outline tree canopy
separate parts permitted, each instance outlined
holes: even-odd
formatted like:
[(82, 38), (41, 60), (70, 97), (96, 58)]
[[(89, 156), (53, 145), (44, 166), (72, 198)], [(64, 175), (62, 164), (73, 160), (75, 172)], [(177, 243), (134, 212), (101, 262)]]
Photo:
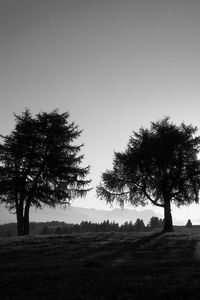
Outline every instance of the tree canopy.
[(146, 128), (142, 128), (137, 132), (133, 132), (126, 149), (124, 152), (114, 152), (113, 169), (105, 171), (102, 175), (102, 181), (97, 188), (97, 195), (100, 199), (104, 199), (109, 203), (117, 202), (123, 207), (126, 202), (136, 205), (146, 205), (149, 201), (155, 205), (164, 208), (164, 231), (171, 231), (173, 227), (171, 212), (171, 201), (178, 206), (187, 205), (193, 202), (198, 202), (198, 198), (200, 185), (200, 163), (198, 158), (198, 154), (200, 143), (200, 137), (196, 135), (197, 128), (183, 123), (179, 127), (170, 121), (169, 117), (166, 117), (161, 120), (156, 122), (152, 122), (150, 129)]
[(16, 123), (15, 128), (10, 134), (2, 137), (3, 141), (0, 145), (0, 201), (6, 204), (9, 210), (15, 210), (17, 217), (19, 235), (28, 234), (29, 230), (29, 208), (33, 206), (41, 208), (44, 204), (53, 207), (57, 205), (68, 205), (74, 197), (81, 197), (86, 195), (90, 181), (85, 179), (89, 172), (89, 167), (80, 167), (84, 156), (79, 153), (83, 145), (74, 145), (74, 141), (80, 136), (81, 132), (73, 122), (69, 122), (69, 112), (59, 114), (56, 110), (50, 113), (42, 112), (33, 117), (28, 109), (20, 115), (15, 115), (15, 119)]

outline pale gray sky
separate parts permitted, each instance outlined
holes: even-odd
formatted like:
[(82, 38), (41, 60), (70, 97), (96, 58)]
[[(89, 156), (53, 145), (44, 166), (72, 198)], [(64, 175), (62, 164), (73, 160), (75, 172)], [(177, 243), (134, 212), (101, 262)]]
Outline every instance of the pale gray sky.
[[(0, 0), (0, 129), (1, 133), (8, 133), (13, 129), (14, 123), (13, 112), (19, 113), (27, 107), (34, 113), (44, 110), (50, 111), (58, 107), (61, 112), (69, 111), (73, 120), (84, 130), (81, 139), (84, 143), (85, 164), (91, 164), (91, 176), (94, 186), (100, 182), (100, 173), (112, 167), (113, 150), (119, 151), (124, 149), (132, 132), (142, 126), (149, 126), (150, 122), (161, 118), (165, 115), (171, 116), (172, 120), (177, 123), (184, 121), (200, 127), (200, 86), (199, 82), (200, 64), (200, 1), (193, 0), (86, 0)], [(74, 201), (73, 205), (100, 208), (109, 208), (105, 203), (95, 199), (95, 189), (84, 199)], [(187, 209), (175, 209), (172, 214), (179, 218), (187, 215), (200, 216), (200, 206), (194, 206)]]

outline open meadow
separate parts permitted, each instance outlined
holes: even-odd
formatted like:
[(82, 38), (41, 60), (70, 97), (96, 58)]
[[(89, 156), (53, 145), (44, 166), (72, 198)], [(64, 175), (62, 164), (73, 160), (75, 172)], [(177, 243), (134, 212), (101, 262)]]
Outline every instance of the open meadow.
[(162, 234), (154, 231), (141, 233), (93, 233), (43, 236), (17, 237), (0, 239), (0, 292), (2, 300), (11, 299), (65, 299), (69, 300), (88, 299), (94, 300), (119, 299), (191, 299), (200, 299), (200, 227), (195, 227), (191, 229), (177, 227), (175, 232)]

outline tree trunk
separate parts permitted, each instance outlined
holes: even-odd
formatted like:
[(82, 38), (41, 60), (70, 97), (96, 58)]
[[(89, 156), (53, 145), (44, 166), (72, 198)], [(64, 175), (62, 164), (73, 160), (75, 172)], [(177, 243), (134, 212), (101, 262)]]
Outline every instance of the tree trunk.
[(30, 204), (27, 202), (25, 206), (24, 212), (23, 223), (23, 235), (29, 235), (29, 212)]
[(20, 202), (20, 204), (16, 206), (17, 223), (17, 232), (18, 236), (22, 236), (23, 234), (23, 206)]
[(171, 232), (175, 229), (173, 229), (173, 225), (171, 211), (171, 204), (169, 199), (167, 199), (164, 203), (164, 226), (163, 231), (166, 232)]

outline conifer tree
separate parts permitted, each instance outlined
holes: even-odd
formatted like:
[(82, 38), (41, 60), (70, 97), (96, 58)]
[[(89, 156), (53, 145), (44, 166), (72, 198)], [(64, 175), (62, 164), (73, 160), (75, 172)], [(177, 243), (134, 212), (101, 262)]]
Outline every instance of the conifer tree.
[(192, 227), (192, 223), (190, 219), (188, 219), (186, 226), (186, 227), (191, 228)]
[(179, 126), (171, 123), (168, 116), (160, 121), (151, 123), (150, 129), (141, 128), (138, 132), (133, 132), (126, 149), (124, 152), (118, 152), (114, 153), (113, 170), (106, 170), (102, 175), (102, 181), (97, 188), (97, 196), (109, 203), (117, 202), (122, 208), (127, 201), (134, 206), (139, 205), (145, 205), (149, 202), (164, 209), (164, 231), (173, 231), (173, 225), (171, 211), (171, 202), (179, 206), (188, 204), (199, 201), (200, 177), (200, 163), (198, 156), (200, 141), (200, 137), (196, 135), (197, 128), (183, 123)]
[(80, 167), (84, 156), (79, 154), (83, 145), (74, 145), (74, 141), (80, 136), (81, 132), (73, 122), (69, 122), (69, 112), (59, 114), (56, 110), (50, 113), (42, 112), (33, 117), (28, 109), (20, 115), (15, 115), (16, 124), (14, 130), (8, 135), (2, 136), (3, 142), (0, 146), (0, 201), (6, 205), (8, 209), (16, 213), (18, 226), (18, 235), (25, 235), (29, 234), (29, 210), (31, 206), (40, 208), (46, 205), (52, 207), (59, 205), (69, 205), (72, 198), (85, 196), (88, 190), (87, 187), (90, 181), (85, 179), (89, 172), (89, 167)]

